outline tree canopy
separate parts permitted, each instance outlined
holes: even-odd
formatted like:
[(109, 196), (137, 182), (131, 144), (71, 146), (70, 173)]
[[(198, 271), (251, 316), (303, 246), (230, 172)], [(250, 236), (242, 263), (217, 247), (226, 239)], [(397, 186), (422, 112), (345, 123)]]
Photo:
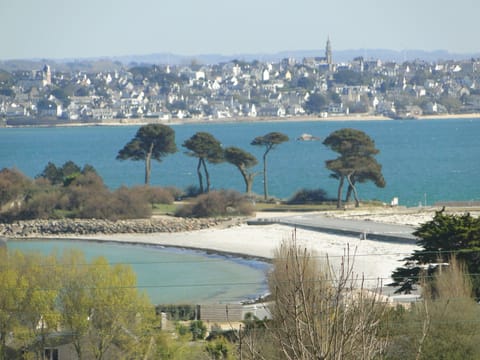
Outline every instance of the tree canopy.
[[(210, 189), (210, 176), (206, 164), (208, 162), (215, 164), (220, 163), (224, 161), (224, 153), (221, 144), (212, 134), (205, 132), (198, 132), (185, 141), (182, 146), (189, 150), (185, 153), (190, 156), (198, 158), (197, 173), (198, 175), (200, 192), (208, 192)], [(207, 184), (206, 189), (204, 189), (203, 182), (203, 177), (201, 171), (203, 167)]]
[(337, 83), (344, 84), (352, 86), (360, 85), (364, 85), (368, 84), (368, 82), (361, 73), (351, 70), (340, 70), (333, 75), (335, 83)]
[(323, 144), (339, 154), (338, 158), (326, 161), (326, 167), (333, 172), (331, 176), (339, 180), (339, 185), (337, 195), (337, 207), (341, 208), (341, 201), (344, 182), (347, 181), (349, 186), (349, 192), (353, 192), (355, 198), (356, 206), (360, 206), (356, 188), (356, 182), (363, 183), (367, 181), (373, 181), (376, 186), (381, 187), (385, 187), (385, 182), (381, 170), (381, 166), (374, 157), (379, 151), (375, 146), (374, 141), (365, 133), (359, 130), (346, 128), (336, 131), (331, 134), (324, 140)]
[(136, 161), (142, 160), (145, 161), (145, 184), (150, 184), (151, 168), (151, 158), (161, 162), (162, 158), (177, 151), (175, 140), (175, 135), (174, 131), (171, 127), (161, 124), (148, 124), (139, 128), (134, 138), (125, 145), (119, 152), (117, 156), (117, 160), (123, 160), (130, 159)]
[(327, 100), (325, 96), (321, 94), (317, 93), (312, 93), (309, 97), (305, 104), (305, 109), (309, 114), (319, 113), (324, 110), (327, 104)]
[(298, 87), (303, 88), (309, 91), (313, 90), (315, 86), (315, 80), (311, 78), (306, 76), (303, 76), (298, 79), (297, 84)]
[(141, 354), (146, 354), (155, 315), (154, 308), (146, 296), (137, 289), (136, 277), (131, 267), (119, 264), (111, 265), (103, 258), (97, 258), (88, 262), (80, 252), (66, 252), (60, 257), (54, 254), (46, 256), (38, 254), (4, 250), (0, 249), (0, 302), (0, 359), (14, 358), (7, 355), (7, 340), (11, 344), (12, 335), (22, 348), (28, 358), (43, 358), (45, 348), (52, 343), (52, 339), (59, 336), (59, 328), (64, 334), (68, 332), (78, 358), (101, 359), (115, 347), (121, 351), (127, 358), (142, 358)]
[[(465, 263), (468, 273), (477, 275), (480, 271), (480, 218), (474, 218), (469, 213), (461, 215), (446, 214), (444, 208), (440, 211), (436, 212), (434, 218), (430, 221), (422, 224), (413, 234), (420, 239), (416, 243), (422, 248), (419, 250), (415, 250), (411, 256), (405, 258), (405, 263), (403, 267), (399, 267), (393, 272), (392, 277), (393, 281), (392, 286), (399, 286), (398, 292), (410, 292), (419, 281), (420, 276), (424, 271), (427, 276), (431, 276), (437, 269), (439, 264), (447, 264), (450, 258), (454, 255), (461, 261)], [(474, 276), (472, 279), (475, 295), (480, 298), (480, 280), (478, 276)]]
[(285, 134), (278, 132), (270, 132), (265, 135), (254, 138), (251, 145), (264, 147), (263, 162), (264, 189), (264, 195), (265, 201), (268, 197), (267, 169), (267, 156), (270, 151), (275, 148), (280, 144), (289, 140), (289, 137)]
[(249, 153), (242, 149), (235, 147), (229, 147), (225, 149), (225, 160), (229, 163), (237, 167), (241, 174), (244, 180), (246, 188), (246, 193), (250, 194), (252, 190), (253, 182), (254, 178), (258, 173), (249, 173), (248, 169), (258, 164), (258, 161), (255, 156)]
[(44, 169), (36, 178), (44, 178), (50, 181), (51, 185), (57, 185), (59, 184), (68, 185), (77, 177), (82, 174), (84, 175), (88, 173), (97, 173), (93, 166), (86, 164), (82, 170), (77, 164), (72, 161), (66, 161), (61, 167), (57, 167), (53, 162), (49, 162)]

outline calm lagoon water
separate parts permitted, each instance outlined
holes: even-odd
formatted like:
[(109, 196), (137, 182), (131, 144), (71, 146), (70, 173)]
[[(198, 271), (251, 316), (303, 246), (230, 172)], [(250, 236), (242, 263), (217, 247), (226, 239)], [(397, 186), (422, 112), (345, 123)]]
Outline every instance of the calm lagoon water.
[[(360, 199), (376, 199), (388, 202), (395, 196), (399, 197), (400, 205), (416, 206), (420, 203), (432, 204), (438, 201), (467, 200), (480, 200), (480, 188), (477, 183), (480, 176), (480, 119), (454, 119), (449, 120), (310, 122), (288, 122), (284, 121), (251, 123), (174, 125), (179, 152), (166, 158), (160, 163), (154, 162), (152, 166), (152, 184), (165, 186), (172, 185), (182, 188), (197, 184), (196, 159), (186, 156), (181, 144), (197, 131), (210, 132), (221, 141), (224, 146), (238, 146), (254, 154), (260, 161), (263, 149), (249, 145), (254, 137), (273, 131), (279, 131), (287, 134), (292, 140), (279, 146), (269, 154), (268, 161), (270, 195), (285, 199), (301, 188), (323, 188), (333, 197), (336, 193), (337, 182), (329, 177), (329, 173), (325, 166), (325, 160), (335, 158), (336, 154), (327, 149), (320, 141), (309, 142), (295, 141), (303, 132), (324, 138), (337, 129), (349, 127), (364, 131), (373, 138), (380, 152), (377, 157), (382, 166), (387, 185), (385, 189), (379, 189), (369, 183), (358, 187)], [(36, 128), (0, 128), (0, 168), (15, 167), (31, 177), (38, 176), (49, 160), (59, 166), (70, 159), (80, 165), (88, 163), (94, 166), (111, 189), (124, 185), (142, 184), (144, 179), (144, 164), (140, 162), (115, 160), (118, 150), (135, 135), (139, 126), (107, 127), (94, 126), (88, 127)], [(244, 184), (236, 168), (229, 164), (209, 165), (213, 188), (231, 188), (244, 191)], [(261, 194), (263, 190), (262, 176), (255, 178), (254, 191)], [(254, 171), (261, 171), (260, 163)]]
[(88, 260), (101, 256), (106, 257), (110, 264), (118, 263), (131, 265), (137, 275), (137, 283), (140, 290), (146, 291), (154, 304), (191, 303), (199, 304), (208, 303), (235, 302), (249, 298), (253, 299), (266, 293), (267, 289), (265, 276), (270, 264), (260, 261), (230, 256), (210, 254), (200, 251), (163, 247), (146, 246), (125, 244), (70, 240), (10, 240), (7, 245), (9, 250), (31, 251), (46, 254), (54, 252), (60, 255), (64, 250), (78, 249), (82, 250)]

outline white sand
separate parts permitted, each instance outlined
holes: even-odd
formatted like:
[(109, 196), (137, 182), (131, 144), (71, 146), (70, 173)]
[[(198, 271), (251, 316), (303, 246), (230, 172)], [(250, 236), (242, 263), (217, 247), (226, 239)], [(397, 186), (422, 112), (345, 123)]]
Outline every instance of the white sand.
[[(173, 233), (94, 235), (75, 237), (83, 239), (151, 244), (201, 249), (266, 258), (273, 258), (274, 250), (280, 246), (282, 241), (291, 237), (294, 231), (292, 227), (280, 225), (262, 225), (250, 226), (246, 224), (227, 228), (213, 228), (197, 231)], [(297, 243), (324, 258), (327, 254), (330, 262), (336, 270), (348, 248), (351, 255), (355, 254), (354, 261), (354, 270), (358, 277), (362, 276), (367, 280), (365, 284), (368, 288), (378, 286), (379, 280), (383, 286), (391, 282), (391, 274), (394, 269), (404, 264), (402, 259), (408, 256), (418, 247), (413, 244), (402, 244), (368, 240), (360, 240), (354, 237), (343, 236), (300, 229), (296, 229), (296, 235)], [(353, 211), (324, 213), (324, 215), (415, 226), (428, 221), (433, 217), (435, 209), (393, 209), (383, 208), (376, 211), (371, 209)], [(295, 213), (257, 213), (257, 218), (290, 216)], [(478, 209), (474, 215), (479, 216)]]
[[(132, 234), (98, 235), (81, 236), (82, 239), (89, 239), (135, 243), (153, 244), (169, 246), (205, 249), (221, 252), (240, 254), (257, 257), (272, 258), (275, 250), (283, 240), (292, 237), (294, 229), (288, 226), (278, 225), (260, 225), (254, 226), (240, 225), (223, 229), (212, 228), (198, 231), (173, 233)], [(392, 271), (403, 263), (400, 260), (409, 255), (417, 247), (412, 244), (397, 244), (377, 241), (363, 240), (356, 238), (329, 234), (312, 231), (297, 229), (296, 234), (297, 243), (301, 246), (313, 251), (323, 258), (328, 254), (329, 259), (334, 268), (338, 268), (346, 251), (350, 248), (350, 255), (356, 254), (354, 260), (354, 271), (359, 276), (364, 276), (367, 281), (365, 286), (376, 286), (379, 278), (385, 284), (391, 281), (390, 276)]]

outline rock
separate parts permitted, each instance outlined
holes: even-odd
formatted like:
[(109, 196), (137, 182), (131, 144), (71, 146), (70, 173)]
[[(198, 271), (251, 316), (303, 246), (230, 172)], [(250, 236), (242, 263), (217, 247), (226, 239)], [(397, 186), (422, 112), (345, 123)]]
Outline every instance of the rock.
[(197, 219), (168, 217), (163, 217), (160, 219), (138, 219), (114, 221), (95, 219), (71, 219), (49, 220), (35, 220), (23, 221), (10, 224), (0, 224), (0, 235), (11, 237), (30, 237), (46, 235), (80, 235), (103, 234), (130, 233), (176, 232), (191, 231), (208, 228), (216, 227), (226, 222), (231, 223), (233, 219)]

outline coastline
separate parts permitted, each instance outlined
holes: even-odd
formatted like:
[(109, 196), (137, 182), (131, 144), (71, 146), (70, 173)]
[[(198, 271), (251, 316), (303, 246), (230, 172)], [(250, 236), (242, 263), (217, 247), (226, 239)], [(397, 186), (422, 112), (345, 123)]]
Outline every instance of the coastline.
[(246, 117), (215, 119), (193, 118), (164, 120), (155, 118), (123, 119), (112, 119), (95, 122), (69, 122), (65, 121), (56, 123), (53, 120), (51, 123), (34, 125), (5, 125), (4, 128), (41, 127), (70, 127), (93, 126), (132, 126), (136, 125), (140, 126), (152, 123), (157, 123), (172, 126), (192, 124), (224, 124), (270, 122), (336, 122), (359, 121), (407, 121), (430, 120), (446, 120), (465, 119), (480, 120), (480, 113), (474, 113), (472, 114), (448, 114), (426, 115), (419, 116), (413, 119), (394, 119), (381, 115), (359, 114), (355, 114), (323, 117), (306, 115), (302, 116), (270, 117)]
[(111, 242), (135, 245), (162, 246), (198, 250), (228, 256), (233, 256), (264, 261), (268, 262), (272, 260), (275, 251), (280, 245), (282, 241), (291, 238), (295, 232), (297, 244), (310, 250), (321, 259), (327, 260), (336, 272), (340, 268), (342, 261), (346, 254), (350, 253), (350, 260), (353, 264), (354, 272), (359, 278), (364, 278), (366, 287), (376, 287), (390, 282), (390, 276), (393, 270), (401, 264), (401, 260), (412, 253), (417, 247), (412, 244), (395, 244), (370, 240), (362, 240), (352, 237), (336, 235), (301, 229), (296, 229), (283, 225), (272, 225), (258, 226), (239, 225), (226, 229), (208, 229), (176, 233), (122, 234), (102, 235), (70, 236), (66, 237), (56, 236), (40, 237), (44, 239), (56, 239), (63, 240), (67, 239), (100, 242)]
[[(403, 259), (419, 248), (415, 243), (396, 243), (365, 239), (360, 239), (356, 237), (304, 229), (272, 223), (268, 225), (247, 225), (247, 218), (243, 221), (220, 222), (210, 227), (176, 231), (124, 233), (58, 234), (33, 234), (26, 236), (10, 237), (11, 241), (32, 239), (65, 240), (77, 240), (97, 242), (109, 242), (136, 245), (172, 247), (195, 250), (268, 262), (273, 259), (275, 251), (283, 241), (295, 236), (297, 245), (312, 251), (316, 256), (329, 262), (334, 270), (338, 270), (347, 254), (358, 279), (364, 281), (365, 287), (376, 287), (390, 283), (390, 277), (393, 270), (402, 265)], [(375, 209), (361, 209), (344, 212), (322, 212), (322, 215), (327, 216), (379, 222), (385, 222), (391, 224), (417, 226), (431, 220), (438, 208), (382, 208)], [(294, 212), (256, 212), (255, 219), (281, 218), (299, 214)], [(480, 208), (449, 208), (448, 212), (457, 214), (469, 212), (474, 216), (480, 216)]]
[[(284, 240), (290, 239), (295, 234), (297, 244), (312, 251), (316, 256), (329, 262), (333, 269), (338, 270), (344, 258), (348, 253), (353, 264), (354, 272), (359, 278), (365, 280), (365, 287), (375, 287), (389, 283), (392, 271), (401, 264), (401, 260), (412, 253), (418, 247), (414, 244), (402, 244), (360, 239), (355, 237), (326, 233), (303, 229), (295, 229), (289, 226), (275, 224), (259, 226), (251, 226), (244, 223), (238, 223), (231, 226), (218, 226), (202, 229), (174, 232), (98, 234), (81, 235), (77, 234), (53, 235), (36, 235), (31, 237), (38, 239), (79, 240), (97, 242), (111, 242), (135, 245), (175, 247), (196, 250), (228, 256), (233, 256), (269, 262), (274, 257), (274, 252)], [(278, 218), (291, 215), (290, 213), (257, 213), (256, 218), (274, 217)], [(28, 237), (19, 237), (18, 240), (28, 240)]]

